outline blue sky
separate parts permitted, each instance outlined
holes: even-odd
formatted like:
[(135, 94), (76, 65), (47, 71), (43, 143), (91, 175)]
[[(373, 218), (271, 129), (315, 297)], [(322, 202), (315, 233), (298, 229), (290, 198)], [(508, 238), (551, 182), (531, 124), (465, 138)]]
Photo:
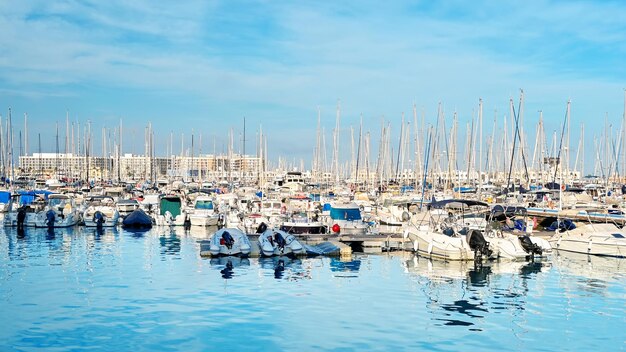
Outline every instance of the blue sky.
[[(329, 144), (335, 121), (335, 105), (340, 98), (342, 109), (342, 132), (347, 141), (349, 126), (357, 126), (361, 114), (376, 146), (383, 117), (398, 131), (402, 112), (410, 114), (414, 102), (426, 115), (426, 121), (434, 123), (438, 101), (442, 103), (449, 118), (456, 110), (463, 127), (482, 97), (486, 116), (492, 116), (495, 109), (506, 115), (510, 96), (517, 98), (521, 87), (525, 92), (525, 129), (533, 135), (539, 110), (543, 110), (548, 133), (560, 127), (568, 98), (572, 100), (572, 142), (584, 122), (588, 149), (603, 130), (605, 115), (615, 131), (621, 127), (626, 83), (626, 20), (626, 4), (619, 1), (445, 1), (397, 1), (387, 5), (377, 1), (332, 2), (296, 1), (191, 1), (181, 2), (133, 1), (7, 1), (0, 3), (0, 108), (4, 119), (10, 106), (15, 119), (21, 120), (24, 113), (29, 113), (31, 150), (37, 133), (42, 133), (43, 150), (54, 150), (54, 123), (64, 123), (67, 109), (72, 121), (91, 121), (96, 132), (104, 126), (115, 127), (121, 117), (125, 127), (125, 152), (140, 152), (144, 126), (150, 121), (162, 146), (171, 131), (176, 136), (202, 133), (206, 151), (223, 149), (231, 127), (239, 135), (245, 115), (249, 141), (261, 125), (267, 134), (270, 156), (309, 160), (314, 150), (318, 105)], [(252, 141), (248, 143), (248, 151), (255, 149)], [(585, 159), (592, 156), (589, 148)]]

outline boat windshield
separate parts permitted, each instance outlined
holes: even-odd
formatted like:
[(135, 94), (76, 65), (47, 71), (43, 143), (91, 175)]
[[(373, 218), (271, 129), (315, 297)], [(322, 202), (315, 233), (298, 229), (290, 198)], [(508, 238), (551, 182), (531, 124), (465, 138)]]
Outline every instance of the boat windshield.
[(209, 210), (214, 209), (213, 202), (209, 200), (198, 200), (195, 205), (195, 209), (205, 209)]
[(330, 215), (332, 219), (337, 220), (361, 220), (361, 216), (360, 212), (358, 208), (331, 208)]
[(281, 207), (281, 203), (277, 202), (263, 202), (263, 208), (268, 209), (270, 208), (275, 209), (280, 209)]
[(50, 198), (49, 201), (49, 205), (54, 207), (59, 206), (65, 203), (65, 199), (59, 198)]

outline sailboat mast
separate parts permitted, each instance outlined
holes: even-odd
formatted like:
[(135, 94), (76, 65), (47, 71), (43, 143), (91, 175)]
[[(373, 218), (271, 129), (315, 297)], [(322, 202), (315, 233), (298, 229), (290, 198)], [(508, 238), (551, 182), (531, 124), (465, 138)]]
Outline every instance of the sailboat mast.
[(481, 97), (479, 100), (478, 125), (479, 133), (479, 138), (478, 145), (479, 143), (479, 148), (478, 179), (478, 199), (482, 201), (482, 156), (483, 152), (482, 147), (482, 122), (483, 106), (483, 102)]

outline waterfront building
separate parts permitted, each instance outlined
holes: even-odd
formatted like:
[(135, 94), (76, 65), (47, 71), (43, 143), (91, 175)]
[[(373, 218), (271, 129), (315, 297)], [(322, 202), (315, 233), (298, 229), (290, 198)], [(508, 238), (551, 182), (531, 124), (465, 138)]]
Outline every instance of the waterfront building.
[(106, 157), (98, 156), (81, 156), (68, 153), (33, 153), (31, 156), (19, 156), (19, 170), (20, 174), (38, 175), (46, 177), (77, 179), (87, 179), (154, 180), (165, 177), (200, 180), (237, 179), (255, 179), (262, 168), (262, 159), (254, 156), (244, 155), (234, 155), (230, 157), (223, 155), (152, 157), (130, 154)]

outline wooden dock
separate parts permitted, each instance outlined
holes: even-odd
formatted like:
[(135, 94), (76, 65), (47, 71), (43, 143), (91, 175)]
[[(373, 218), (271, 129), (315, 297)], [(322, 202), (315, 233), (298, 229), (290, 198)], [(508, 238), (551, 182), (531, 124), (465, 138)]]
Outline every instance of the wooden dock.
[[(351, 256), (354, 251), (369, 253), (381, 253), (385, 251), (403, 250), (410, 247), (410, 242), (398, 234), (390, 235), (363, 235), (359, 236), (330, 234), (306, 234), (297, 236), (300, 241), (314, 250), (316, 246), (321, 249), (322, 255), (346, 257)], [(248, 257), (259, 257), (261, 253), (257, 240), (258, 236), (254, 234), (248, 234), (252, 248)], [(204, 257), (211, 257), (208, 247), (209, 243), (208, 239), (200, 241), (200, 255)], [(407, 243), (409, 247), (406, 247)]]

